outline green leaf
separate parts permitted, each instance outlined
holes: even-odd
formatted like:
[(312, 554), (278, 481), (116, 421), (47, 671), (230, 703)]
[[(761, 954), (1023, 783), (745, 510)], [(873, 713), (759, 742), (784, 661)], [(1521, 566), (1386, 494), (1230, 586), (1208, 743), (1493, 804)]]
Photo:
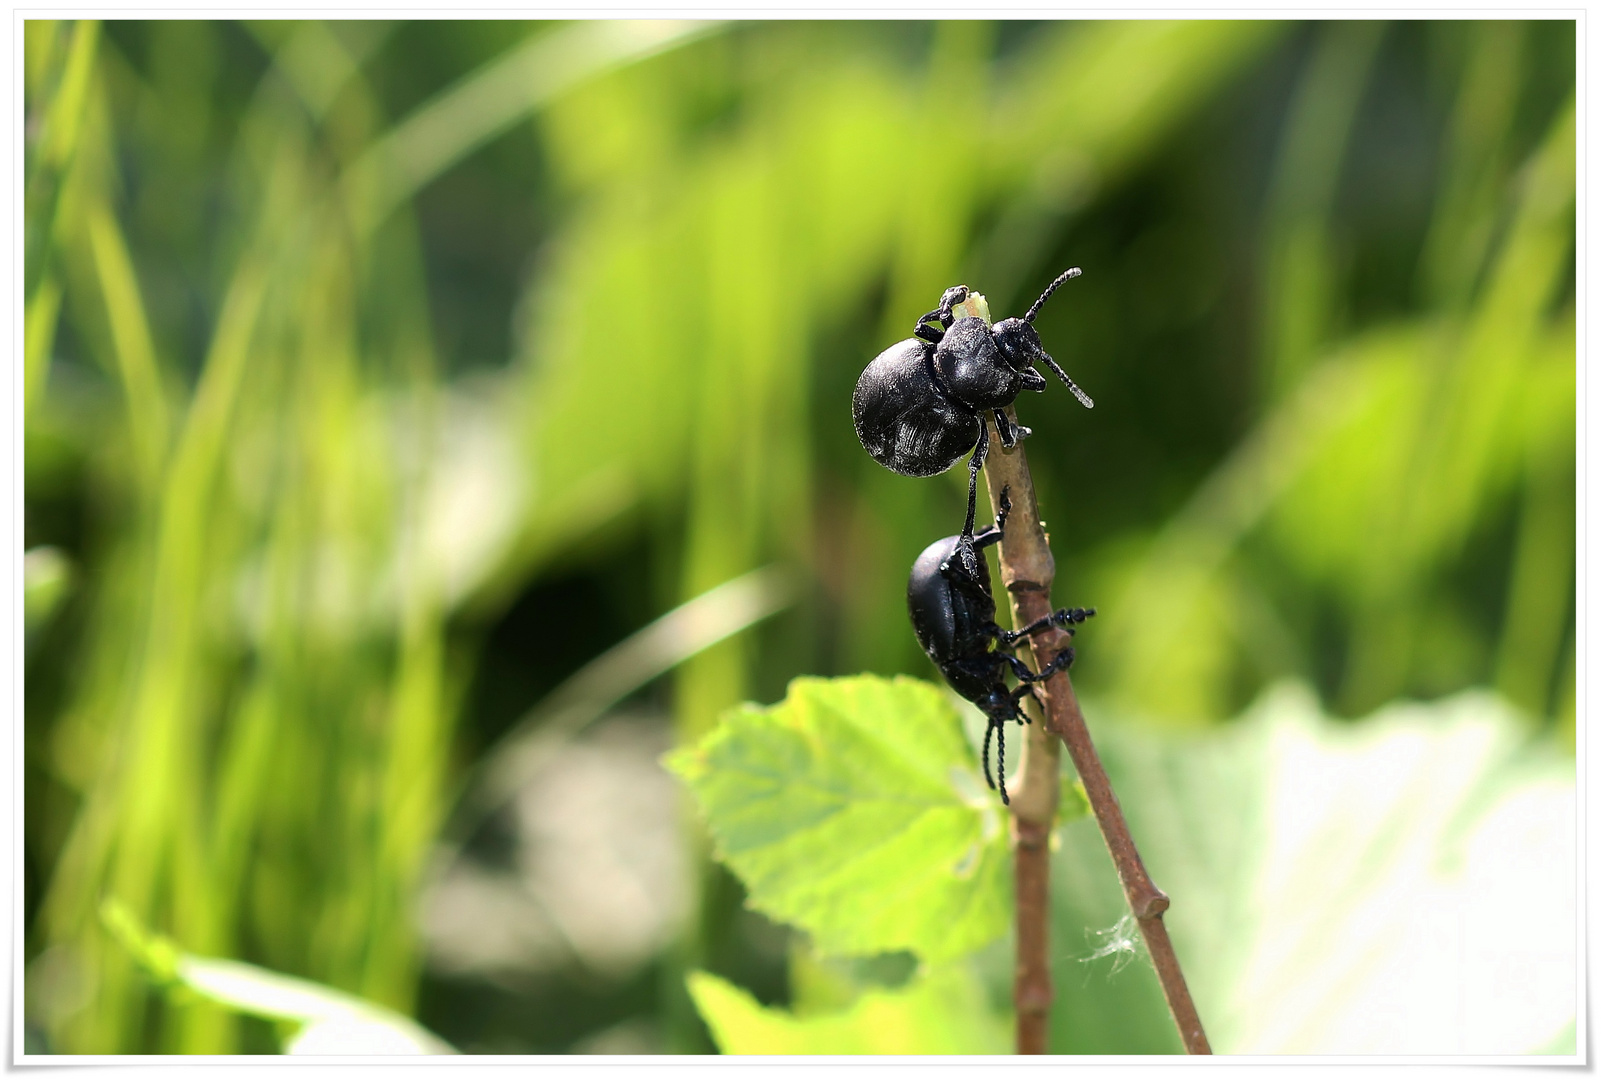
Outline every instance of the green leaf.
[(904, 949), (934, 961), (973, 951), (1006, 932), (1011, 898), (1006, 836), (998, 801), (982, 786), (975, 753), (945, 692), (927, 683), (902, 677), (859, 676), (832, 680), (802, 678), (791, 682), (785, 702), (766, 710), (748, 705), (731, 710), (703, 742), (670, 755), (667, 764), (687, 781), (705, 813), (720, 855), (745, 884), (752, 908), (809, 932), (822, 953), (856, 955)]
[(901, 989), (864, 991), (846, 1010), (829, 1015), (798, 1017), (784, 1010), (762, 1007), (746, 992), (713, 975), (696, 971), (688, 975), (689, 992), (723, 1054), (1003, 1054), (1010, 1050), (1006, 1019), (991, 1012), (978, 980), (963, 968), (949, 968), (921, 975)]
[(1083, 782), (1064, 774), (1061, 779), (1059, 800), (1055, 823), (1056, 827), (1061, 827), (1088, 816), (1092, 811)]
[(251, 1015), (300, 1025), (293, 1037), (287, 1040), (285, 1051), (293, 1055), (337, 1055), (453, 1054), (454, 1049), (411, 1019), (367, 1001), (314, 982), (284, 975), (241, 962), (197, 956), (185, 952), (169, 939), (148, 932), (124, 904), (111, 899), (102, 905), (102, 921), (158, 984), (179, 984), (207, 999)]
[[(1165, 919), (1213, 1047), (1220, 1054), (1517, 1054), (1562, 1052), (1577, 1003), (1575, 787), (1573, 760), (1526, 739), (1526, 723), (1496, 697), (1475, 691), (1430, 704), (1397, 704), (1355, 723), (1324, 717), (1309, 690), (1292, 684), (1268, 693), (1236, 726), (1199, 739), (1156, 738), (1112, 723), (1097, 730), (1097, 741), (1148, 870), (1173, 903)], [(1054, 942), (1059, 943), (1052, 1050), (1061, 1053), (1180, 1052), (1148, 962), (1113, 974), (1114, 958), (1086, 959), (1126, 909), (1100, 835), (1087, 822), (1067, 828), (1053, 868)]]

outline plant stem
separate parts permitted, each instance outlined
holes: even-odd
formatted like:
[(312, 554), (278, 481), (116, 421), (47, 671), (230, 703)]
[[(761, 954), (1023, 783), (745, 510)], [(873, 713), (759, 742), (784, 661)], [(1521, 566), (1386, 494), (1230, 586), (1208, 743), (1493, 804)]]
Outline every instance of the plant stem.
[[(1013, 789), (1011, 804), (1015, 848), (1016, 932), (1017, 951), (1014, 986), (1018, 1054), (1046, 1054), (1049, 1012), (1054, 995), (1049, 972), (1049, 840), (1060, 792), (1058, 736), (1067, 746), (1138, 924), (1187, 1054), (1212, 1053), (1161, 916), (1171, 902), (1146, 873), (1109, 780), (1095, 750), (1066, 670), (1045, 681), (1045, 721), (1027, 726), (1021, 780)], [(997, 514), (1000, 492), (1008, 488), (1012, 506), (999, 551), (1002, 580), (1010, 596), (1014, 627), (1026, 625), (1053, 612), (1050, 594), (1055, 565), (1042, 524), (1022, 442), (1009, 450), (1002, 447), (992, 425), (987, 425), (991, 441), (984, 472), (992, 508)], [(1054, 627), (1032, 635), (1030, 644), (1037, 671), (1071, 643), (1067, 633)]]
[[(1016, 913), (1016, 955), (1013, 992), (1017, 1027), (1016, 1050), (1020, 1055), (1047, 1053), (1049, 1013), (1054, 996), (1049, 965), (1049, 842), (1059, 802), (1060, 744), (1044, 722), (1025, 727), (1021, 774), (1014, 784), (1011, 801)], [(1001, 577), (1009, 592), (1014, 626), (1021, 626), (1050, 609), (1048, 588), (1054, 572), (1054, 563), (1040, 526), (1038, 510), (1025, 459), (1015, 453), (1001, 462), (999, 439), (992, 439), (985, 475), (992, 507), (997, 513), (1000, 491), (1009, 488), (1012, 505), (1000, 551)], [(1065, 643), (1066, 636), (1052, 629), (1048, 651), (1038, 639), (1031, 642), (1037, 669)], [(1042, 581), (1043, 587), (1018, 589)]]

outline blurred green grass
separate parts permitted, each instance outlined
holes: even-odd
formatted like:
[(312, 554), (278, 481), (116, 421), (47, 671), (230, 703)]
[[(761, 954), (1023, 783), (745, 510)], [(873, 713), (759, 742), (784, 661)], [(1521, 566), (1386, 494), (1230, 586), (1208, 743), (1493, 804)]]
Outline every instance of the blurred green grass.
[[(156, 997), (94, 916), (107, 895), (196, 953), (239, 957), (411, 1012), (423, 977), (414, 898), (454, 780), (543, 690), (662, 611), (753, 568), (780, 561), (812, 583), (793, 613), (696, 656), (674, 674), (670, 704), (684, 739), (741, 699), (773, 700), (796, 673), (929, 672), (905, 624), (902, 585), (912, 557), (960, 514), (961, 479), (914, 482), (879, 469), (855, 445), (846, 407), (857, 372), (949, 283), (965, 280), (1011, 313), (1066, 264), (1087, 271), (1039, 319), (1046, 345), (1098, 402), (1086, 415), (1059, 390), (1019, 403), (1059, 566), (1058, 600), (1099, 606), (1074, 675), (1089, 696), (1168, 728), (1220, 724), (1281, 677), (1306, 679), (1339, 715), (1486, 685), (1571, 743), (1574, 720), (1574, 32), (1573, 23), (897, 23), (639, 24), (26, 22), (25, 542), (31, 557), (26, 678), (25, 844), (29, 1037), (58, 1052), (221, 1052), (270, 1048), (261, 1033), (211, 1006)], [(709, 868), (697, 927), (663, 970), (735, 965), (737, 889)], [(707, 1046), (692, 1020), (670, 1020), (672, 1046)], [(547, 1049), (569, 1049), (592, 1021), (577, 1015)], [(681, 988), (643, 1007), (683, 1016)]]

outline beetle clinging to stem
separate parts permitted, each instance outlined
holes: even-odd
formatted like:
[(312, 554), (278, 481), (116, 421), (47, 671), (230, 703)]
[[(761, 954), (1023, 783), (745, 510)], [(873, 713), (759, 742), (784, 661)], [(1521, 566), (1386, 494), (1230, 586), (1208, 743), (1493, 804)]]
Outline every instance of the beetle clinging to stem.
[(854, 425), (862, 445), (876, 461), (905, 476), (931, 476), (945, 471), (971, 449), (967, 511), (962, 537), (972, 540), (976, 509), (976, 481), (988, 449), (986, 413), (991, 414), (1003, 447), (1011, 448), (1031, 430), (1015, 423), (1003, 411), (1025, 389), (1041, 392), (1047, 383), (1033, 365), (1043, 363), (1055, 373), (1087, 409), (1094, 403), (1043, 348), (1032, 322), (1053, 291), (1082, 272), (1076, 266), (1054, 279), (1024, 315), (991, 325), (978, 316), (956, 317), (953, 309), (968, 299), (969, 287), (960, 284), (945, 290), (938, 307), (917, 319), (913, 336), (885, 349), (862, 371), (853, 396)]
[[(998, 743), (999, 788), (1003, 803), (1010, 804), (1005, 785), (1004, 724), (1010, 720), (1029, 722), (1019, 706), (1024, 695), (1035, 696), (1031, 685), (1071, 665), (1075, 650), (1066, 647), (1037, 673), (1009, 652), (1019, 641), (1054, 624), (1073, 634), (1073, 625), (1093, 616), (1096, 609), (1060, 609), (1018, 630), (1009, 632), (998, 626), (988, 567), (979, 551), (1002, 540), (1006, 519), (1011, 507), (1008, 488), (1001, 489), (1000, 510), (993, 526), (978, 533), (946, 537), (928, 546), (914, 563), (908, 583), (908, 608), (916, 638), (954, 690), (984, 711), (988, 721), (983, 747), (984, 774), (991, 788), (998, 786), (989, 767), (989, 746), (993, 735)], [(1016, 690), (1007, 689), (1004, 678), (1008, 666), (1020, 681)]]

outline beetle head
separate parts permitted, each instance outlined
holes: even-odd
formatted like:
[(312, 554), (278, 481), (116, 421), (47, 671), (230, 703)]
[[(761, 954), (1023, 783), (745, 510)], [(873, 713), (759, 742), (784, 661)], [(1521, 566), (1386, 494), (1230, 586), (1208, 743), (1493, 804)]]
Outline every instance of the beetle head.
[[(1081, 270), (1074, 266), (1055, 279), (1021, 318), (1010, 318), (994, 325), (993, 330), (998, 348), (1009, 366), (1020, 372), (1031, 368), (1036, 363), (1042, 363), (1056, 374), (1085, 407), (1093, 409), (1093, 401), (1077, 386), (1056, 361), (1046, 353), (1032, 323), (1045, 301), (1064, 283), (1081, 274)], [(1025, 384), (1031, 389), (1041, 389), (1043, 385), (1029, 385), (1025, 376)]]
[(1018, 718), (1020, 714), (1016, 701), (1003, 685), (998, 685), (974, 703), (991, 721), (1004, 721)]
[(1030, 371), (1035, 363), (1044, 360), (1046, 356), (1041, 340), (1033, 325), (1023, 319), (1013, 317), (994, 324), (993, 332), (997, 347), (1009, 367), (1018, 372)]

